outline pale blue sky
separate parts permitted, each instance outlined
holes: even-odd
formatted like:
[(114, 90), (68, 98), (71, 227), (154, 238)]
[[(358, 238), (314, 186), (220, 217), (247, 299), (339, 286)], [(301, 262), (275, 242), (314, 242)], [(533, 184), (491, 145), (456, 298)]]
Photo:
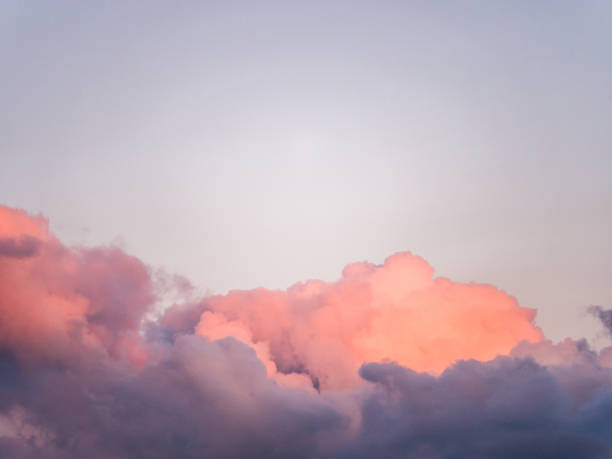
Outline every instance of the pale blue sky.
[(349, 2), (95, 2), (0, 1), (0, 202), (48, 215), (54, 231), (68, 243), (104, 244), (115, 242), (152, 265), (187, 275), (199, 287), (215, 292), (259, 286), (278, 288), (309, 278), (336, 279), (345, 263), (367, 259), (377, 263), (396, 251), (409, 250), (424, 257), (443, 275), (456, 280), (490, 282), (512, 293), (523, 305), (539, 308), (538, 322), (550, 338), (597, 336), (600, 328), (582, 313), (589, 303), (612, 307), (612, 3), (592, 1)]

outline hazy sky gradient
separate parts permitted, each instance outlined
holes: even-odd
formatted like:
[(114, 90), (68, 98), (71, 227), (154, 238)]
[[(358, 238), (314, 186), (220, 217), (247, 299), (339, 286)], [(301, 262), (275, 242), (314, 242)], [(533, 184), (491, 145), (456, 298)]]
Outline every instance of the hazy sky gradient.
[(522, 305), (538, 308), (538, 321), (549, 338), (597, 336), (601, 329), (583, 313), (590, 303), (612, 308), (612, 5), (608, 2), (256, 2), (101, 2), (95, 6), (81, 2), (3, 2), (0, 8), (0, 203), (46, 214), (54, 231), (67, 243), (104, 244), (115, 242), (152, 265), (184, 274), (200, 287), (219, 293), (231, 288), (282, 287), (309, 278), (336, 279), (345, 264), (363, 259), (378, 263), (396, 251), (409, 250), (424, 257), (440, 274), (455, 280), (490, 282), (516, 296)]

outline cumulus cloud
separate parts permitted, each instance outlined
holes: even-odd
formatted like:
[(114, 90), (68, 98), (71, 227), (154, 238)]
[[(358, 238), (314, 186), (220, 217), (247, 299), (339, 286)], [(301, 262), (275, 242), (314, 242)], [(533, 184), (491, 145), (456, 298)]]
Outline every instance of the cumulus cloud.
[(0, 207), (0, 240), (27, 241), (36, 240), (36, 250), (26, 250), (27, 245), (12, 253), (26, 256), (0, 256), (0, 346), (17, 354), (23, 359), (61, 359), (67, 357), (80, 345), (95, 347), (114, 354), (120, 354), (137, 359), (143, 358), (143, 350), (138, 344), (138, 332), (143, 315), (151, 306), (155, 299), (152, 283), (146, 267), (141, 261), (115, 248), (66, 248), (48, 230), (47, 223), (42, 217), (28, 218), (24, 212)]
[(141, 261), (114, 247), (67, 248), (50, 232), (45, 218), (0, 206), (0, 241), (13, 241), (0, 246), (0, 456), (23, 458), (235, 457), (607, 457), (611, 456), (612, 376), (612, 347), (596, 352), (584, 341), (548, 342), (533, 323), (535, 311), (520, 307), (514, 298), (490, 285), (457, 283), (437, 276), (424, 260), (408, 253), (395, 254), (379, 266), (364, 262), (347, 266), (337, 282), (307, 281), (283, 291), (258, 289), (196, 299), (184, 278), (176, 290), (189, 290), (188, 300), (170, 307), (158, 320), (146, 319), (155, 310), (158, 290), (168, 290), (169, 275), (160, 282)]
[[(601, 421), (612, 416), (612, 370), (589, 368), (601, 373), (597, 384), (593, 384), (590, 372), (575, 371), (569, 379), (564, 379), (530, 359), (498, 358), (490, 362), (462, 361), (452, 366), (437, 378), (393, 364), (370, 363), (359, 371), (363, 378), (374, 383), (377, 387), (363, 402), (363, 424), (359, 435), (352, 446), (354, 457), (437, 457), (507, 458), (520, 457), (610, 457), (610, 425)], [(579, 393), (574, 393), (577, 385), (582, 389)]]
[(143, 370), (120, 364), (89, 352), (78, 363), (73, 362), (69, 370), (59, 367), (38, 367), (24, 373), (21, 369), (16, 383), (1, 390), (2, 395), (23, 411), (25, 421), (42, 433), (42, 440), (31, 442), (30, 453), (45, 457), (71, 457), (118, 458), (141, 457), (159, 458), (176, 457), (314, 457), (322, 446), (331, 442), (334, 428), (341, 429), (344, 424), (343, 417), (324, 400), (304, 393), (280, 388), (266, 377), (265, 368), (249, 347), (231, 338), (210, 342), (194, 336), (182, 336), (171, 347), (163, 349)]
[(534, 310), (520, 307), (514, 298), (490, 285), (457, 283), (447, 279), (434, 277), (434, 270), (425, 260), (409, 253), (399, 253), (390, 257), (380, 266), (364, 262), (347, 266), (338, 282), (311, 281), (296, 284), (286, 291), (259, 289), (248, 291), (232, 291), (228, 295), (206, 298), (198, 305), (204, 312), (195, 328), (196, 333), (215, 338), (225, 333), (247, 342), (266, 347), (268, 356), (283, 373), (305, 371), (325, 389), (342, 389), (359, 384), (358, 369), (362, 363), (369, 361), (391, 360), (417, 370), (438, 374), (458, 359), (489, 360), (500, 354), (506, 354), (522, 340), (537, 341), (542, 338), (540, 330), (533, 324)]

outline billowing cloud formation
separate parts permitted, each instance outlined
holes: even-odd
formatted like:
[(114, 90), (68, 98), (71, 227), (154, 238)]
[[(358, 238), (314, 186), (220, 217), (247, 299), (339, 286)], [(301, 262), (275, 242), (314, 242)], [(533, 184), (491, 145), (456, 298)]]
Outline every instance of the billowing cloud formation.
[(0, 206), (0, 346), (15, 353), (23, 360), (61, 359), (72, 353), (75, 347), (82, 344), (107, 351), (114, 355), (122, 354), (135, 359), (143, 359), (145, 349), (138, 345), (138, 332), (142, 316), (154, 302), (153, 286), (147, 270), (143, 263), (115, 248), (67, 249), (49, 232), (46, 220), (41, 217), (31, 218), (23, 212)]
[(489, 285), (456, 283), (444, 278), (433, 278), (434, 271), (423, 259), (407, 253), (399, 253), (388, 258), (382, 266), (365, 263), (356, 263), (346, 267), (340, 280), (333, 283), (314, 281), (297, 284), (285, 291), (256, 290), (231, 292), (227, 295), (207, 298), (201, 304), (203, 312), (195, 329), (196, 333), (215, 339), (224, 336), (233, 336), (260, 349), (258, 353), (264, 360), (270, 358), (283, 373), (305, 371), (324, 388), (336, 389), (350, 387), (359, 381), (357, 370), (363, 362), (391, 360), (416, 370), (437, 374), (459, 359), (489, 360), (500, 354), (506, 354), (521, 340), (536, 341), (542, 338), (541, 332), (531, 323), (536, 312), (519, 306), (514, 298)]
[(517, 359), (499, 357), (491, 362), (462, 361), (448, 369), (438, 378), (423, 374), (392, 364), (368, 364), (361, 368), (361, 376), (377, 385), (363, 405), (363, 423), (359, 437), (352, 446), (355, 456), (372, 457), (477, 457), (485, 458), (548, 457), (609, 457), (612, 452), (610, 445), (612, 430), (608, 421), (612, 413), (612, 371), (594, 366), (580, 366), (544, 368), (530, 359)]
[(156, 303), (156, 286), (146, 266), (116, 248), (66, 248), (50, 233), (45, 219), (0, 206), (0, 456), (21, 458), (244, 457), (607, 457), (612, 454), (612, 347), (596, 353), (583, 341), (549, 342), (532, 323), (534, 312), (520, 307), (513, 298), (491, 286), (458, 283), (435, 277), (426, 261), (405, 253), (390, 257), (382, 266), (360, 263), (348, 266), (337, 283), (310, 281), (283, 291), (238, 291), (173, 306), (158, 320), (145, 319)]

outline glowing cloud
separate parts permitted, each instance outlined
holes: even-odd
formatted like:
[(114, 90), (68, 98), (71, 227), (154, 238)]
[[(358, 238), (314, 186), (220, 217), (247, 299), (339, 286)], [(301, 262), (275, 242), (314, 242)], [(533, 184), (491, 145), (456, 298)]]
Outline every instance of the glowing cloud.
[(137, 333), (143, 315), (154, 302), (153, 286), (146, 268), (143, 263), (115, 248), (65, 248), (48, 230), (47, 221), (41, 217), (29, 217), (25, 212), (0, 206), (0, 346), (10, 350), (24, 359), (61, 359), (74, 351), (74, 346), (82, 343), (116, 355), (127, 353), (134, 359), (144, 359), (144, 351), (140, 345)]
[(351, 386), (359, 382), (357, 370), (364, 362), (390, 360), (413, 369), (437, 374), (459, 359), (489, 360), (500, 354), (506, 354), (522, 340), (537, 341), (543, 338), (540, 330), (532, 324), (535, 310), (520, 307), (514, 298), (490, 285), (456, 283), (444, 278), (434, 278), (434, 271), (423, 259), (407, 253), (399, 253), (388, 258), (382, 266), (365, 263), (356, 263), (346, 267), (340, 280), (333, 283), (311, 281), (294, 285), (286, 291), (272, 291), (261, 289), (250, 291), (233, 291), (226, 295), (204, 299), (200, 305), (204, 312), (195, 332), (215, 339), (225, 336), (232, 336), (246, 343), (268, 348), (266, 353), (283, 373), (306, 372), (323, 388), (337, 389)]
[[(66, 248), (50, 233), (45, 219), (0, 206), (0, 456), (20, 458), (243, 457), (419, 457), (611, 457), (612, 375), (612, 346), (597, 353), (584, 341), (566, 340), (557, 344), (544, 339), (532, 322), (535, 311), (520, 307), (513, 298), (492, 286), (456, 283), (433, 275), (433, 269), (422, 259), (404, 252), (388, 258), (382, 267), (363, 262), (349, 265), (338, 282), (308, 281), (282, 291), (257, 290), (233, 292), (173, 306), (158, 320), (143, 319), (156, 302), (155, 285), (145, 264), (116, 248)], [(600, 308), (597, 316), (607, 325), (608, 313)], [(185, 280), (177, 279), (177, 290), (189, 289)]]

